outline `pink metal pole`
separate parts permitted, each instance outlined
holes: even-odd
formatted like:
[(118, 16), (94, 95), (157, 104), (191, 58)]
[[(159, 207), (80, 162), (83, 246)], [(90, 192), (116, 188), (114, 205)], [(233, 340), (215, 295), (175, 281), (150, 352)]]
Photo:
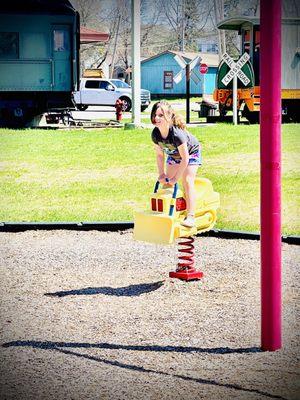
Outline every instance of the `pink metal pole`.
[(260, 91), (261, 104), (260, 109), (260, 145), (261, 167), (261, 344), (262, 350), (274, 351), (281, 348), (281, 0), (261, 0), (260, 5)]

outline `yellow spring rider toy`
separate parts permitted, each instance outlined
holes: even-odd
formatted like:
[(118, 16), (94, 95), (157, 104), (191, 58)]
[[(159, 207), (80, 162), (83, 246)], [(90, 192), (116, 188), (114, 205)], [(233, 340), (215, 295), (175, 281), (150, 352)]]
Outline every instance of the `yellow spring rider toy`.
[(216, 212), (220, 205), (220, 198), (219, 194), (213, 190), (212, 183), (207, 178), (195, 178), (196, 200), (195, 226), (191, 228), (185, 227), (181, 223), (186, 216), (186, 202), (184, 192), (178, 188), (178, 184), (171, 186), (164, 186), (160, 187), (159, 182), (156, 182), (154, 192), (150, 198), (150, 210), (142, 212), (136, 212), (134, 218), (134, 239), (157, 244), (171, 244), (178, 238), (184, 238), (184, 241), (178, 244), (186, 246), (178, 251), (185, 254), (179, 256), (179, 262), (176, 270), (169, 273), (170, 277), (186, 280), (192, 280), (199, 279), (203, 276), (202, 272), (195, 270), (194, 265), (194, 238), (191, 236), (211, 230), (215, 224), (217, 217)]

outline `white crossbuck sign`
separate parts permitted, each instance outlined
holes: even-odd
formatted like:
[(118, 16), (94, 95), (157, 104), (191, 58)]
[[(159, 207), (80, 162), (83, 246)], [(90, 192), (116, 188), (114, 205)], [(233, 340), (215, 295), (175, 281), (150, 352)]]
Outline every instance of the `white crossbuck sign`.
[(226, 86), (229, 84), (232, 79), (236, 76), (240, 79), (245, 86), (250, 82), (250, 79), (243, 73), (241, 69), (246, 63), (250, 58), (249, 54), (246, 51), (240, 58), (236, 63), (227, 53), (224, 54), (222, 58), (230, 68), (230, 71), (226, 74), (222, 80), (222, 83)]
[[(181, 81), (185, 74), (185, 68), (187, 64), (186, 63), (182, 57), (178, 55), (177, 54), (174, 58), (174, 59), (182, 69), (173, 77), (173, 81), (177, 84)], [(189, 64), (190, 71), (191, 77), (197, 85), (200, 80), (199, 78), (194, 71), (195, 67), (199, 66), (202, 59), (198, 56), (196, 56)]]

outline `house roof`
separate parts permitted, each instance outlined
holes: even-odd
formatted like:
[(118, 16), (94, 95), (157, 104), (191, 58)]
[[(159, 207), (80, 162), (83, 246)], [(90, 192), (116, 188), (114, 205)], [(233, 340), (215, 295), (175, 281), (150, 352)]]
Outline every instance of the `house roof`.
[(108, 33), (104, 33), (88, 28), (81, 26), (80, 29), (80, 43), (83, 44), (93, 43), (102, 42), (106, 42), (109, 40), (110, 36)]
[(242, 25), (245, 24), (249, 23), (253, 25), (259, 25), (259, 18), (257, 17), (248, 17), (242, 16), (240, 17), (228, 18), (223, 20), (217, 25), (218, 29), (235, 30), (239, 30)]
[(169, 54), (173, 54), (174, 56), (178, 55), (190, 62), (192, 60), (196, 57), (199, 56), (201, 57), (201, 62), (206, 64), (210, 67), (217, 67), (219, 64), (219, 55), (217, 54), (212, 53), (196, 52), (188, 52), (174, 51), (168, 50), (148, 58), (144, 59), (141, 63), (147, 62), (148, 61), (163, 56), (161, 55)]
[(69, 0), (51, 0), (53, 1), (45, 0), (11, 0), (9, 1), (1, 2), (1, 6), (0, 13), (9, 13), (30, 14), (34, 13), (49, 14), (75, 14), (75, 10)]
[[(218, 29), (233, 30), (239, 30), (244, 24), (259, 25), (260, 23), (260, 17), (240, 16), (239, 17), (229, 18), (227, 18), (221, 21), (217, 24)], [(285, 24), (295, 24), (299, 25), (300, 23), (300, 19), (299, 17), (295, 17), (293, 18), (282, 18), (282, 23)]]

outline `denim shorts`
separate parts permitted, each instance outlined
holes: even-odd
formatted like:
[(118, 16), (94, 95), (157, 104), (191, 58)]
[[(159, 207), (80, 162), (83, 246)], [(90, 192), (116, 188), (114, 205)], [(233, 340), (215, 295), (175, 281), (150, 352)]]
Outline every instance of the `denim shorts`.
[[(201, 165), (202, 163), (200, 151), (189, 155), (189, 160), (188, 165)], [(176, 157), (176, 159), (171, 156), (168, 156), (166, 162), (169, 165), (179, 164), (181, 162), (181, 158), (177, 159)]]

